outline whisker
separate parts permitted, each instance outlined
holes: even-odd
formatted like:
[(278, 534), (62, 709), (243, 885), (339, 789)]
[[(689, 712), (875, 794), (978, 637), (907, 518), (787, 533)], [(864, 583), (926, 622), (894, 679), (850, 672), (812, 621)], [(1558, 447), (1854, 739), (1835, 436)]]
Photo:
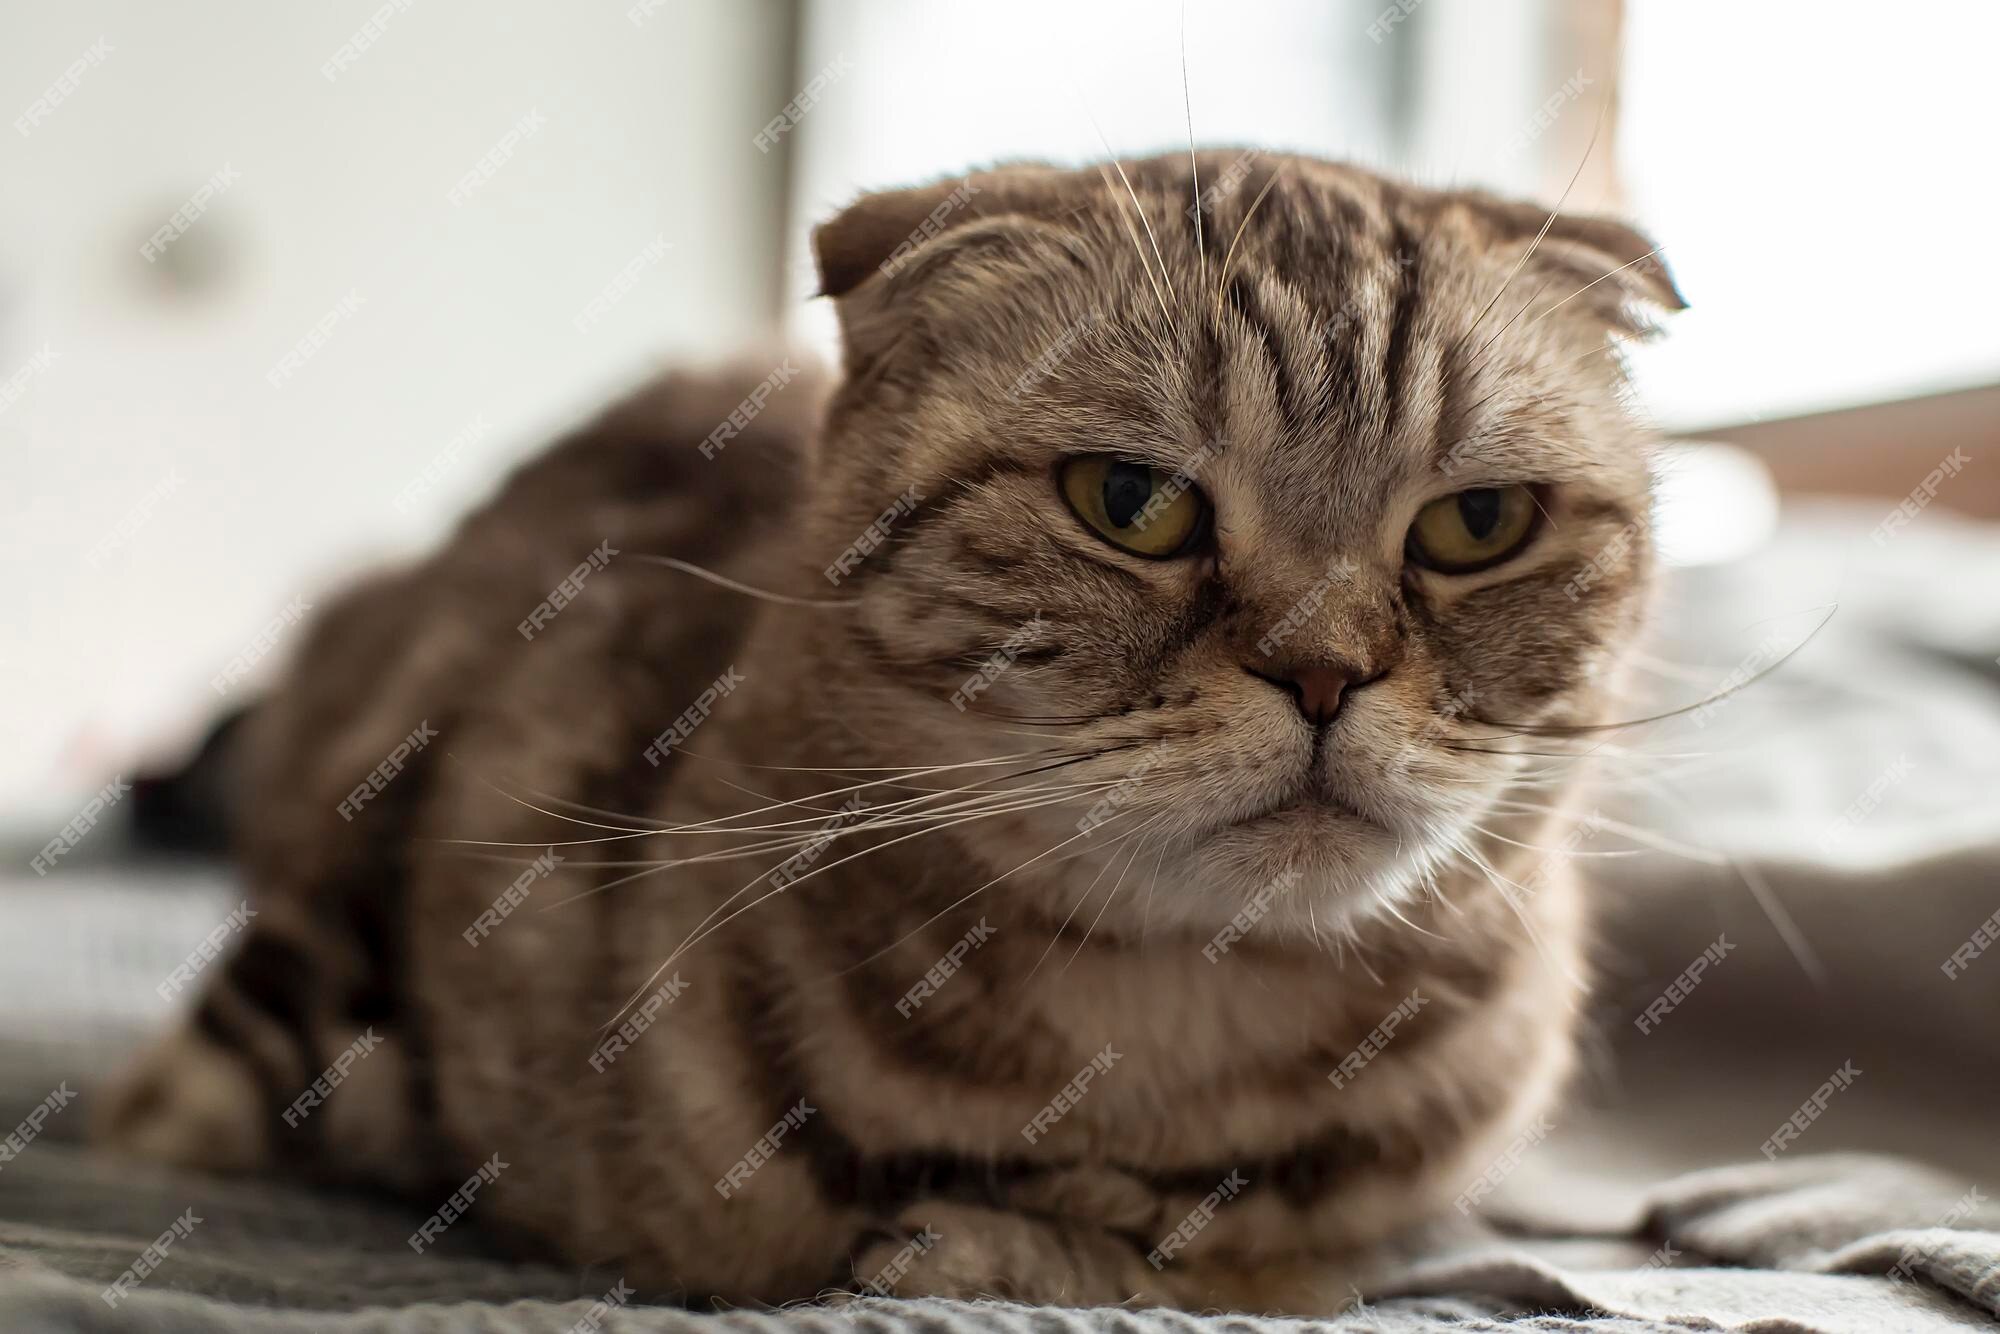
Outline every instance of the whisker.
[(1563, 206), (1585, 169), (1603, 128), (1604, 121), (1612, 101), (1607, 97), (1601, 107), (1583, 156), (1549, 216), (1521, 258), (1466, 331), (1457, 342), (1457, 348), (1462, 348), (1472, 333), (1478, 329), (1500, 298), (1533, 256), (1559, 216)]
[[(940, 918), (956, 909), (1001, 881), (1080, 839), (1087, 837), (1103, 825), (1099, 825), (1079, 832), (984, 883), (946, 906), (907, 933), (843, 971), (843, 975), (872, 963), (909, 940)], [(1127, 810), (1112, 813), (1104, 823), (1121, 818), (1133, 812)]]
[(821, 608), (860, 606), (861, 599), (818, 599), (797, 597), (757, 588), (678, 558), (636, 553), (626, 559), (660, 565), (688, 574), (737, 593), (782, 605)]
[(1601, 731), (1612, 731), (1659, 722), (1685, 715), (1732, 696), (1760, 682), (1781, 668), (1815, 639), (1830, 621), (1839, 608), (1836, 603), (1827, 605), (1826, 614), (1800, 642), (1775, 661), (1741, 682), (1683, 706), (1646, 717), (1618, 722), (1595, 724), (1560, 724), (1540, 725), (1500, 721), (1470, 714), (1474, 720), (1488, 726), (1513, 729), (1520, 734), (1539, 736), (1580, 736)]
[(1180, 19), (1181, 70), (1183, 78), (1184, 110), (1186, 115), (1192, 183), (1193, 209), (1199, 264), (1205, 270), (1205, 248), (1197, 155), (1192, 125), (1191, 98), (1189, 87), (1186, 34), (1187, 20), (1186, 0), (1182, 0)]
[[(1455, 851), (1481, 871), (1513, 912), (1547, 967), (1575, 987), (1580, 988), (1581, 980), (1568, 968), (1558, 963), (1550, 953), (1540, 931), (1521, 906), (1531, 892), (1500, 873), (1488, 863), (1463, 838), (1453, 838), (1452, 843)], [(1509, 887), (1520, 894), (1520, 898), (1509, 892)], [(1573, 998), (1569, 1004), (1574, 1008)]]
[[(1024, 984), (1032, 978), (1049, 956), (1065, 930), (1117, 859), (1115, 854), (1106, 857), (1104, 865), (1077, 899), (1068, 913), (1051, 934), (1051, 939), (1023, 979)], [(1129, 831), (1114, 842), (1121, 841), (1145, 827), (1140, 825), (1139, 829)], [(1136, 843), (1131, 851), (1135, 856), (1139, 848)], [(1128, 857), (1127, 866), (1129, 871), (1130, 861)], [(1122, 881), (1124, 871), (1119, 877)]]
[(1066, 973), (1085, 949), (1095, 928), (1120, 893), (1127, 874), (1144, 846), (1143, 834), (1163, 817), (1163, 812), (1153, 816), (1136, 831), (1140, 836), (1134, 843), (1132, 853), (1108, 895), (1089, 925), (1061, 971)]
[(1219, 274), (1215, 300), (1216, 312), (1220, 314), (1225, 298), (1229, 275), (1237, 246), (1255, 213), (1286, 171), (1288, 164), (1280, 163), (1273, 171), (1255, 197), (1240, 222), (1225, 253)]
[(1558, 309), (1596, 285), (1627, 269), (1659, 255), (1665, 246), (1659, 246), (1632, 260), (1600, 275), (1532, 319), (1527, 327), (1532, 328), (1534, 324), (1554, 313)]
[[(1154, 273), (1152, 267), (1147, 263), (1144, 250), (1141, 246), (1138, 234), (1116, 197), (1109, 172), (1103, 164), (1099, 163), (1098, 168), (1107, 189), (1112, 194), (1113, 206), (1123, 222), (1130, 238), (1140, 259), (1142, 267), (1153, 290), (1165, 320), (1178, 338), (1178, 330), (1166, 300), (1166, 295)], [(1108, 143), (1105, 150), (1109, 154)]]

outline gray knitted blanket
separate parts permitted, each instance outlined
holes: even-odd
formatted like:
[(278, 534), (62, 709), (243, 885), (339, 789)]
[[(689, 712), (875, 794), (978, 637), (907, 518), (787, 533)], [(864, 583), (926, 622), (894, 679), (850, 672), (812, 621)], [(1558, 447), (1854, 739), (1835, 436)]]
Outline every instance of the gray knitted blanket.
[[(1622, 1331), (1731, 1329), (1852, 1333), (2000, 1330), (2000, 1207), (1966, 1198), (1949, 1178), (1890, 1160), (1859, 1155), (1830, 1155), (1698, 1172), (1657, 1186), (1621, 1225), (1597, 1235), (1540, 1236), (1522, 1226), (1469, 1226), (1416, 1239), (1417, 1255), (1392, 1268), (1347, 1310), (1307, 1322), (1118, 1309), (1044, 1310), (1005, 1304), (875, 1301), (767, 1312), (699, 1313), (640, 1305), (617, 1277), (501, 1263), (477, 1253), (468, 1238), (420, 1257), (403, 1244), (417, 1218), (381, 1203), (314, 1194), (280, 1184), (195, 1178), (101, 1159), (59, 1142), (32, 1145), (0, 1170), (0, 1327), (8, 1331), (236, 1331), (242, 1334), (416, 1334), (441, 1331), (741, 1334), (861, 1329), (883, 1334), (1059, 1334), (1090, 1329), (1127, 1334), (1239, 1334), (1264, 1328), (1404, 1332), (1488, 1329)], [(142, 1256), (151, 1245), (162, 1257), (149, 1274)]]

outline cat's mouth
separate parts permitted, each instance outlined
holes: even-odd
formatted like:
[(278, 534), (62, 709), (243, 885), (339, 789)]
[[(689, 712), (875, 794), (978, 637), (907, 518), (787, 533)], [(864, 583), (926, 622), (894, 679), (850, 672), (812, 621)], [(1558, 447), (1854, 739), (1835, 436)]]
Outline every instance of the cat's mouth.
[(1365, 812), (1346, 800), (1323, 774), (1315, 772), (1301, 782), (1296, 789), (1262, 809), (1241, 817), (1224, 826), (1232, 829), (1262, 826), (1325, 827), (1328, 823), (1349, 822), (1377, 826), (1377, 822)]

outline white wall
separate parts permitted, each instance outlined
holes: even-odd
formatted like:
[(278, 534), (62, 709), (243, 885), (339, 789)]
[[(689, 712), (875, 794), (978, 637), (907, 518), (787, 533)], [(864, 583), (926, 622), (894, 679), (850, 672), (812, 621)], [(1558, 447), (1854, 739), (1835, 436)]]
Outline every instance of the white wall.
[[(340, 0), (309, 5), (95, 0), (11, 9), (0, 21), (0, 119), (32, 123), (0, 126), (0, 550), (10, 594), (0, 652), (0, 810), (73, 807), (68, 791), (125, 770), (139, 740), (190, 727), (218, 702), (208, 680), (278, 610), (361, 561), (428, 542), (504, 465), (667, 355), (720, 353), (766, 332), (777, 301), (778, 164), (749, 139), (786, 96), (788, 58), (773, 39), (777, 4), (674, 0), (635, 24), (624, 0), (551, 5), (524, 0)], [(227, 167), (236, 178), (155, 264), (139, 249), (200, 186)], [(599, 322), (579, 333), (574, 317), (656, 237), (670, 247)], [(361, 303), (281, 386), (266, 379), (280, 358), (350, 293)], [(537, 111), (543, 121), (460, 205), (447, 196), (510, 129)], [(468, 427), (470, 437), (421, 503), (400, 509), (397, 495)], [(45, 115), (30, 106), (101, 38), (109, 47)], [(321, 69), (376, 12), (384, 15), (376, 40), (331, 81)], [(163, 483), (175, 489), (97, 565), (89, 558)]]
[(1671, 335), (1635, 361), (1645, 396), (1671, 425), (1692, 426), (1760, 419), (2000, 380), (2000, 267), (1992, 257), (2000, 216), (2000, 77), (2000, 7), (1989, 0), (1951, 0), (1914, 7), (1793, 0), (1629, 0), (1619, 161), (1635, 212), (1663, 243), (1693, 307), (1673, 320)]

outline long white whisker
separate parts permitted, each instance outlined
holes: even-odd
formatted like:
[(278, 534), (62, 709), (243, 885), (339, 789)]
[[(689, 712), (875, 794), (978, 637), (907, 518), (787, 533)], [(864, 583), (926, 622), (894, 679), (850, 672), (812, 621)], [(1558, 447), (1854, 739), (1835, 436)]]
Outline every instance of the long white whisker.
[(780, 605), (821, 608), (860, 606), (860, 599), (823, 599), (803, 598), (760, 589), (677, 558), (638, 553), (634, 553), (626, 559), (665, 566), (701, 579), (734, 592)]

